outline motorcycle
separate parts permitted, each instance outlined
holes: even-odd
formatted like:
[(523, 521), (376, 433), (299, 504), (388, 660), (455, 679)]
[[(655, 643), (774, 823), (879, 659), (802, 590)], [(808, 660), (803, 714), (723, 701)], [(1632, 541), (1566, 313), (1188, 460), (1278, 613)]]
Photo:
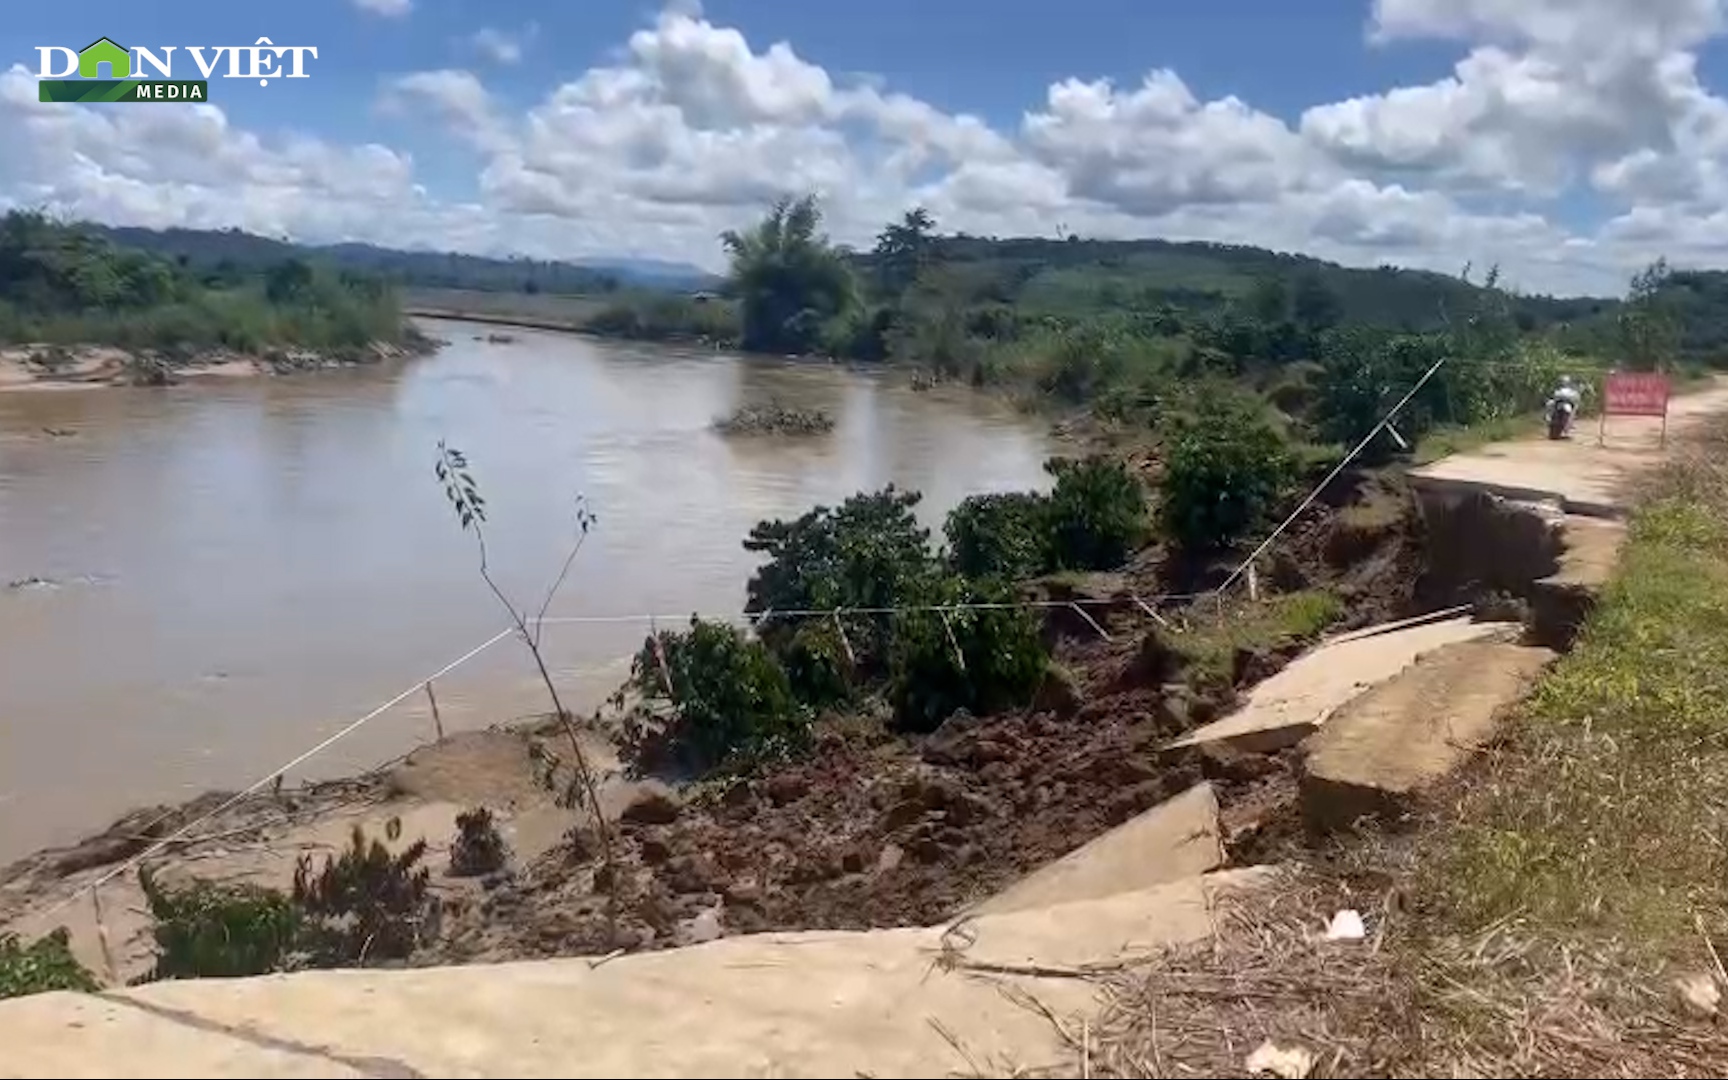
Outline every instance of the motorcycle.
[(1573, 420), (1576, 406), (1573, 402), (1565, 400), (1551, 400), (1548, 404), (1546, 420), (1549, 440), (1559, 440), (1565, 438), (1569, 431)]

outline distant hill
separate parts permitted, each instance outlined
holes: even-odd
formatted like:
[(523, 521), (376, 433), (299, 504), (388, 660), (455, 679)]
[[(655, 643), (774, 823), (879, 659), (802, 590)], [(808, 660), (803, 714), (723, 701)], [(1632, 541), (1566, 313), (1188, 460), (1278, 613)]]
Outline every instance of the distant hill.
[[(1343, 320), (1411, 330), (1433, 329), (1456, 312), (1471, 310), (1480, 287), (1457, 276), (1395, 267), (1353, 268), (1307, 256), (1242, 245), (1174, 241), (975, 237), (964, 234), (932, 238), (938, 271), (917, 289), (966, 306), (1011, 305), (1023, 315), (1083, 316), (1097, 313), (1169, 308), (1199, 312), (1251, 305), (1270, 291), (1289, 302), (1304, 288), (1335, 297)], [(687, 263), (650, 259), (539, 260), (385, 248), (370, 244), (303, 245), (235, 230), (154, 229), (89, 226), (118, 244), (163, 254), (204, 274), (250, 273), (296, 256), (382, 277), (407, 287), (482, 292), (596, 296), (632, 289), (696, 292), (718, 288), (721, 279)], [(1525, 331), (1560, 325), (1603, 324), (1619, 305), (1609, 298), (1514, 295), (1514, 316)], [(876, 271), (873, 255), (861, 251), (850, 259), (867, 282)]]
[[(1251, 246), (1149, 239), (1120, 241), (1032, 238), (993, 239), (961, 235), (935, 238), (932, 261), (942, 266), (935, 286), (965, 304), (998, 303), (1012, 305), (1025, 314), (1077, 315), (1127, 309), (1149, 310), (1162, 306), (1190, 310), (1218, 309), (1232, 303), (1251, 304), (1257, 291), (1294, 297), (1301, 288), (1321, 286), (1339, 302), (1342, 320), (1413, 330), (1433, 329), (1455, 313), (1471, 310), (1481, 287), (1457, 276), (1395, 267), (1352, 268), (1303, 255), (1276, 252)], [(1593, 319), (1615, 308), (1618, 301), (1609, 298), (1514, 295), (1514, 315), (1525, 330)], [(873, 271), (873, 256), (863, 253), (853, 257), (866, 276)]]
[(120, 245), (164, 254), (195, 270), (211, 274), (230, 267), (244, 273), (294, 257), (328, 262), (341, 269), (374, 274), (407, 286), (494, 291), (540, 292), (583, 295), (611, 292), (628, 286), (696, 291), (712, 284), (713, 276), (689, 264), (645, 259), (611, 259), (567, 261), (493, 258), (445, 252), (396, 250), (359, 242), (320, 246), (298, 244), (235, 230), (153, 229), (91, 225), (90, 229)]
[(717, 288), (723, 282), (720, 277), (687, 263), (643, 258), (576, 260), (576, 265), (615, 276), (628, 285), (640, 285), (682, 291), (699, 291)]

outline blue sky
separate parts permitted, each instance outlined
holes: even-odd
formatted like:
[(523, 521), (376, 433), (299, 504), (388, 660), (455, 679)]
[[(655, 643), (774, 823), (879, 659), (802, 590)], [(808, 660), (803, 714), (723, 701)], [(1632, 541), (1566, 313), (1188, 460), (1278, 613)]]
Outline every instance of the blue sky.
[[(819, 190), (836, 236), (858, 240), (906, 205), (927, 203), (952, 227), (999, 234), (1073, 229), (1095, 235), (1156, 235), (1263, 243), (1358, 263), (1501, 264), (1531, 288), (1605, 290), (1654, 253), (1685, 263), (1728, 262), (1728, 106), (1724, 101), (1723, 0), (1065, 0), (1060, 4), (879, 0), (869, 5), (718, 0), (663, 7), (641, 0), (316, 0), (263, 6), (192, 0), (158, 6), (87, 0), (76, 5), (18, 5), (0, 29), (0, 136), (26, 153), (0, 165), (0, 201), (138, 224), (238, 225), (312, 240), (357, 239), (545, 255), (638, 254), (716, 262), (715, 233), (752, 217), (780, 190)], [(101, 35), (128, 45), (317, 45), (308, 81), (213, 80), (211, 106), (40, 106), (32, 103), (37, 45), (80, 46)]]

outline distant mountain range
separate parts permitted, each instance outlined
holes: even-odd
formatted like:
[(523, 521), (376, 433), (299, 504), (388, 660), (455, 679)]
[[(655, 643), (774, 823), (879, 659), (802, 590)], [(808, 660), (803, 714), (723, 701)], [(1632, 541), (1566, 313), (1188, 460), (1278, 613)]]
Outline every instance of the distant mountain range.
[(564, 261), (490, 257), (421, 250), (397, 250), (364, 243), (305, 245), (236, 230), (156, 229), (91, 225), (92, 230), (117, 244), (157, 252), (200, 270), (213, 271), (225, 265), (240, 269), (253, 269), (295, 257), (330, 263), (340, 268), (376, 274), (405, 285), (442, 288), (582, 294), (610, 292), (633, 287), (694, 291), (712, 287), (719, 280), (713, 275), (687, 263), (637, 258), (602, 258)]

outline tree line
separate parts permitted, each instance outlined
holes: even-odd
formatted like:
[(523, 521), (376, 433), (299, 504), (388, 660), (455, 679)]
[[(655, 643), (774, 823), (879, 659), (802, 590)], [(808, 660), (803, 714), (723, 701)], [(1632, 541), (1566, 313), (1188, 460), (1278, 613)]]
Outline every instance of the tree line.
[(246, 269), (197, 269), (191, 261), (120, 246), (88, 227), (54, 221), (39, 213), (13, 210), (0, 218), (0, 342), (64, 345), (99, 344), (174, 354), (218, 348), (250, 353), (295, 347), (335, 354), (361, 354), (371, 343), (401, 341), (404, 329), (396, 291), (376, 276), (341, 270), (292, 256)]

